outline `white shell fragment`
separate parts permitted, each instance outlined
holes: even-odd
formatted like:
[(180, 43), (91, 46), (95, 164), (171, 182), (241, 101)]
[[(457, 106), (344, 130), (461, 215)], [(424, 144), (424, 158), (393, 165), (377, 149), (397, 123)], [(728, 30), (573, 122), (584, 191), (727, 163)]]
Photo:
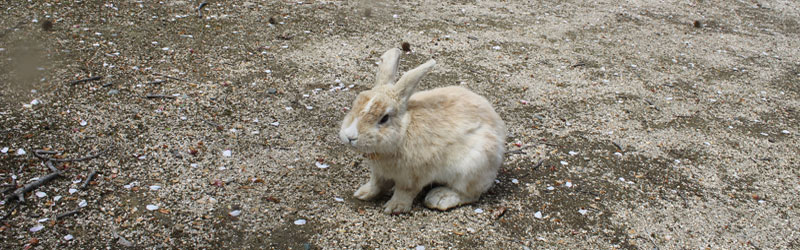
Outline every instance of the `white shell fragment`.
[(302, 219), (299, 219), (293, 222), (295, 223), (293, 224), (298, 225), (302, 225), (306, 224), (306, 220)]
[(146, 209), (150, 211), (151, 211), (155, 210), (159, 208), (159, 206), (151, 204), (150, 204), (146, 206)]
[(232, 154), (231, 150), (224, 150), (223, 152), (223, 156), (228, 157), (230, 157)]
[(70, 188), (68, 192), (70, 193), (68, 194), (73, 194), (77, 192), (78, 190), (74, 188)]
[(4, 154), (8, 152), (9, 150), (9, 148), (7, 147), (2, 147), (4, 148), (0, 149), (0, 153), (3, 153)]
[(542, 219), (543, 217), (541, 211), (537, 211), (534, 215), (534, 217), (538, 219)]
[(580, 153), (573, 151), (569, 151), (569, 153), (568, 151), (569, 155), (574, 156), (574, 155), (578, 155)]
[(578, 212), (579, 213), (582, 215), (586, 215), (588, 212), (588, 210), (584, 209), (579, 209)]
[(319, 162), (315, 162), (316, 167), (320, 168), (321, 169), (325, 169), (329, 167), (329, 164), (327, 164)]
[(74, 239), (73, 235), (69, 234), (67, 235), (66, 235), (62, 238), (67, 241)]
[(242, 211), (240, 210), (234, 210), (232, 211), (228, 214), (234, 217), (236, 217), (240, 215)]
[(278, 122), (273, 122), (271, 123), (270, 124), (270, 125), (275, 126), (276, 126), (276, 127), (280, 125), (280, 123)]
[(41, 218), (43, 219), (39, 219), (37, 222), (41, 223), (45, 222), (49, 220), (49, 218)]
[(25, 155), (26, 153), (27, 152), (23, 149), (21, 148), (17, 150), (16, 154), (19, 155)]
[(47, 196), (47, 194), (43, 192), (39, 191), (38, 190), (35, 194), (37, 197), (42, 198)]
[(781, 133), (786, 134), (790, 134), (790, 131), (786, 130), (782, 130)]
[(80, 125), (81, 126), (86, 126), (88, 124), (87, 121), (83, 120), (81, 120)]
[(345, 200), (342, 198), (338, 197), (334, 197), (334, 200), (338, 202), (342, 202)]
[(515, 184), (518, 184), (519, 182), (519, 180), (517, 179), (512, 179), (511, 182)]
[(479, 214), (484, 212), (484, 210), (480, 208), (478, 208), (474, 210), (475, 213), (479, 213)]
[(88, 204), (86, 200), (81, 200), (78, 205), (80, 207), (86, 207)]
[(38, 224), (37, 225), (29, 229), (30, 232), (37, 232), (43, 229), (45, 227), (43, 226), (44, 225)]
[(160, 190), (161, 188), (161, 186), (157, 185), (151, 185), (149, 188), (150, 190), (155, 191)]
[(59, 195), (57, 197), (56, 195), (53, 199), (55, 200), (53, 201), (58, 201), (63, 197)]
[(568, 165), (568, 162), (564, 161), (560, 161), (560, 164), (563, 165)]

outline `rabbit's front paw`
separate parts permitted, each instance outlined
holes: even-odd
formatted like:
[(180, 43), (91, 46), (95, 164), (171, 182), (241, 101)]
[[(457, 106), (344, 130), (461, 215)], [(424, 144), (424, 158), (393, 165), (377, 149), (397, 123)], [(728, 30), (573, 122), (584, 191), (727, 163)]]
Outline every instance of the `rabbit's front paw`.
[(363, 185), (354, 193), (354, 197), (355, 197), (361, 200), (368, 200), (373, 198), (380, 193), (380, 189), (378, 186), (371, 182), (370, 182)]
[(413, 205), (409, 202), (407, 202), (399, 201), (395, 199), (390, 199), (384, 206), (384, 213), (389, 214), (399, 214), (409, 212), (411, 209), (411, 205)]

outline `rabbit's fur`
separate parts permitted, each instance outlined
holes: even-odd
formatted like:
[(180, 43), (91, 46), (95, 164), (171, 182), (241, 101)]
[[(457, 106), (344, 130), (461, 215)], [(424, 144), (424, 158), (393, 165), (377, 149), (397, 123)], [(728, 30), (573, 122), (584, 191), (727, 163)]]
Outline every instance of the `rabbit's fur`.
[(504, 123), (486, 99), (464, 88), (453, 86), (418, 92), (413, 92), (421, 79), (436, 63), (431, 60), (408, 72), (395, 82), (399, 58), (401, 51), (395, 48), (383, 53), (376, 78), (376, 86), (359, 94), (343, 121), (339, 134), (340, 140), (366, 156), (371, 170), (369, 181), (358, 189), (354, 194), (357, 199), (368, 200), (394, 186), (394, 195), (384, 206), (385, 213), (402, 213), (410, 211), (413, 199), (426, 186), (432, 184), (442, 185), (431, 190), (423, 201), (427, 207), (444, 210), (474, 201), (492, 185), (503, 159), (506, 130)]

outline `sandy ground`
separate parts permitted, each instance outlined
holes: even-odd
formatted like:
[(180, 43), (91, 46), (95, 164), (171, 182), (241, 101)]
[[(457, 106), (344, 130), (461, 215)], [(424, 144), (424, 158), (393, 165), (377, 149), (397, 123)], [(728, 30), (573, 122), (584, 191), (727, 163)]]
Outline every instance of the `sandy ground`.
[[(0, 205), (2, 214), (11, 213), (0, 222), (0, 249), (106, 248), (365, 249), (604, 249), (615, 248), (702, 249), (800, 249), (799, 151), (800, 115), (800, 4), (795, 1), (464, 1), (386, 2), (269, 1), (210, 1), (198, 18), (199, 1), (41, 1), (5, 1), (0, 7), (0, 174), (4, 191), (15, 182), (19, 187), (51, 172), (33, 153), (37, 148), (62, 151), (57, 157), (73, 158), (108, 150), (96, 159), (56, 165), (65, 175), (26, 195), (26, 202)], [(410, 214), (391, 216), (380, 213), (388, 194), (373, 202), (358, 201), (350, 195), (369, 175), (361, 157), (337, 142), (338, 125), (357, 92), (370, 88), (380, 53), (408, 41), (412, 50), (401, 58), (401, 72), (434, 57), (439, 64), (420, 85), (422, 89), (459, 84), (489, 98), (509, 128), (507, 158), (495, 186), (476, 203), (444, 212), (428, 210), (417, 199)], [(84, 189), (79, 188), (94, 169), (100, 174)], [(102, 80), (68, 84), (91, 76), (103, 76)], [(57, 215), (74, 210), (79, 212), (56, 220)], [(174, 98), (145, 98), (152, 93)]]

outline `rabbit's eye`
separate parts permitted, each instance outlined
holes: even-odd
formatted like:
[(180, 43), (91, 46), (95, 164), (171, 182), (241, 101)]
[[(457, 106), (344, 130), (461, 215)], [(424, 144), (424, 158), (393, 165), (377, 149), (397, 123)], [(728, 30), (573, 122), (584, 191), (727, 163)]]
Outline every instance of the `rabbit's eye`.
[(379, 122), (379, 124), (383, 124), (387, 122), (389, 118), (389, 115), (387, 114), (388, 115), (384, 115)]

